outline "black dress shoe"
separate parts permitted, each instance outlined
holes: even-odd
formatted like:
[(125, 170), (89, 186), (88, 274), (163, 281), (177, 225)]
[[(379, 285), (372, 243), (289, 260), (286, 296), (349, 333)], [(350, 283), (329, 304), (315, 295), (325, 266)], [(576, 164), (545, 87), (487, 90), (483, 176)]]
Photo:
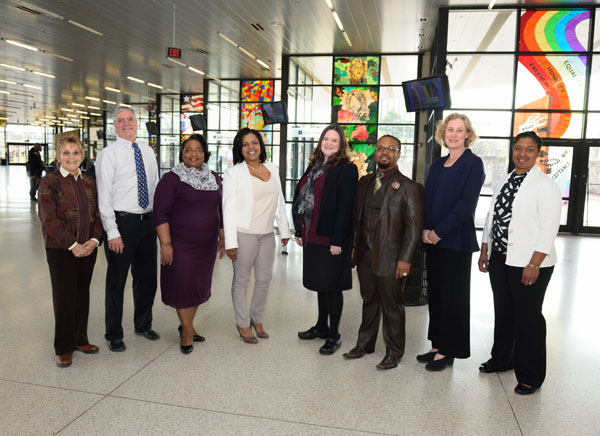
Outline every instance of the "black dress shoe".
[(481, 364), (479, 368), (479, 371), (483, 373), (491, 373), (508, 371), (513, 369), (515, 368), (509, 367), (501, 367), (496, 364), (492, 359), (489, 359), (488, 361)]
[(432, 360), (426, 364), (425, 369), (429, 371), (440, 371), (444, 370), (447, 366), (452, 366), (454, 361), (454, 357), (452, 357), (447, 356), (443, 358), (438, 360)]
[(329, 355), (333, 354), (336, 350), (340, 348), (342, 342), (341, 337), (342, 336), (338, 336), (338, 339), (336, 340), (328, 338), (325, 342), (323, 346), (319, 348), (319, 353), (325, 355)]
[(184, 354), (188, 354), (192, 352), (193, 350), (193, 345), (181, 345), (181, 342), (180, 345), (180, 351)]
[(367, 349), (360, 346), (356, 346), (348, 352), (343, 354), (343, 357), (350, 359), (355, 359), (363, 357), (366, 354), (370, 354), (374, 352), (374, 348)]
[[(204, 342), (205, 340), (205, 338), (204, 337), (197, 334), (194, 334), (193, 337), (193, 341), (196, 342)], [(178, 328), (179, 334), (180, 338), (182, 334), (182, 327), (181, 324)]]
[(400, 360), (401, 360), (401, 356), (394, 356), (387, 354), (384, 358), (376, 367), (379, 369), (385, 370), (390, 369), (397, 367)]
[(432, 351), (423, 354), (417, 355), (416, 359), (420, 362), (423, 363), (427, 363), (433, 360), (434, 360), (434, 358), (437, 353), (437, 351)]
[(109, 349), (114, 352), (121, 352), (126, 350), (126, 347), (122, 339), (115, 339), (113, 340), (109, 340), (107, 341)]
[(307, 340), (318, 338), (325, 339), (327, 339), (328, 335), (328, 330), (320, 330), (315, 326), (307, 330), (302, 332), (298, 332), (298, 336), (300, 339)]
[(533, 394), (537, 389), (537, 388), (529, 386), (527, 386), (521, 383), (519, 383), (515, 388), (514, 390), (516, 394), (522, 395), (526, 395)]
[(138, 335), (145, 337), (147, 339), (152, 340), (156, 340), (160, 338), (160, 337), (159, 333), (151, 329), (149, 329), (145, 331), (141, 331), (135, 330), (135, 334)]

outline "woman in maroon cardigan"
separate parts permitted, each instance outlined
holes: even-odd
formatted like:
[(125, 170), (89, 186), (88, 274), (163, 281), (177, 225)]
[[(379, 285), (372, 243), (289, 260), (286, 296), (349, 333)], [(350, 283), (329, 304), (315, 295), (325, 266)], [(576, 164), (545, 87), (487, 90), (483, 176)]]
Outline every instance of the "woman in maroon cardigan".
[(60, 140), (57, 150), (57, 158), (60, 168), (48, 174), (41, 180), (38, 197), (39, 210), (51, 280), (55, 318), (55, 351), (58, 356), (57, 366), (66, 367), (71, 365), (72, 354), (75, 349), (87, 354), (98, 352), (98, 347), (88, 343), (87, 328), (89, 308), (89, 288), (97, 253), (97, 248), (102, 238), (103, 230), (97, 206), (97, 195), (95, 181), (80, 171), (79, 166), (83, 159), (83, 146), (80, 140), (74, 137), (67, 137)]

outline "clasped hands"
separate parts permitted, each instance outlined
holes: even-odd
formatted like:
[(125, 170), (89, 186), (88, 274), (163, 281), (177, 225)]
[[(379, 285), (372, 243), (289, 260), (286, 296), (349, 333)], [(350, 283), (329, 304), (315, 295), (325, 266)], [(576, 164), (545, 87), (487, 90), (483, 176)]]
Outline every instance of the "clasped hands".
[(423, 230), (422, 235), (422, 239), (423, 243), (434, 245), (438, 243), (441, 239), (435, 232), (434, 230)]
[(93, 240), (89, 240), (82, 244), (78, 243), (71, 249), (72, 254), (76, 257), (87, 257), (97, 248), (98, 244)]

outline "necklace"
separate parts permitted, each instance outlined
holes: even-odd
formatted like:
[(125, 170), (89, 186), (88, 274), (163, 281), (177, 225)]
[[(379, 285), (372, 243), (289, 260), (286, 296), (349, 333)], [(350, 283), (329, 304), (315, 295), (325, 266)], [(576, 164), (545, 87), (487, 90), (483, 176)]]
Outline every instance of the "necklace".
[(259, 163), (259, 164), (258, 168), (254, 168), (254, 167), (248, 164), (247, 165), (249, 168), (257, 172), (258, 173), (262, 172), (261, 171), (262, 165), (262, 163)]

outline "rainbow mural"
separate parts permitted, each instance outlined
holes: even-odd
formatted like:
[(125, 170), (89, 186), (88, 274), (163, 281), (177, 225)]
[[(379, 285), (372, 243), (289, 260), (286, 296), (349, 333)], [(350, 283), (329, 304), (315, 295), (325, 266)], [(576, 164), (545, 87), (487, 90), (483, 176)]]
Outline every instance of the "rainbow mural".
[[(582, 104), (587, 64), (586, 56), (568, 55), (563, 53), (586, 51), (590, 14), (590, 10), (529, 10), (522, 15), (520, 30), (520, 52), (563, 52), (562, 54), (541, 56), (524, 55), (519, 57), (519, 62), (534, 76), (546, 93), (545, 97), (522, 106), (517, 109), (536, 109), (552, 111), (573, 109), (573, 101), (577, 102), (576, 106)], [(545, 137), (561, 138), (568, 129), (571, 119), (571, 113), (554, 113), (546, 115), (547, 119), (537, 130), (539, 135)], [(515, 118), (515, 134), (532, 113), (519, 113)], [(586, 25), (586, 31), (582, 32)]]

